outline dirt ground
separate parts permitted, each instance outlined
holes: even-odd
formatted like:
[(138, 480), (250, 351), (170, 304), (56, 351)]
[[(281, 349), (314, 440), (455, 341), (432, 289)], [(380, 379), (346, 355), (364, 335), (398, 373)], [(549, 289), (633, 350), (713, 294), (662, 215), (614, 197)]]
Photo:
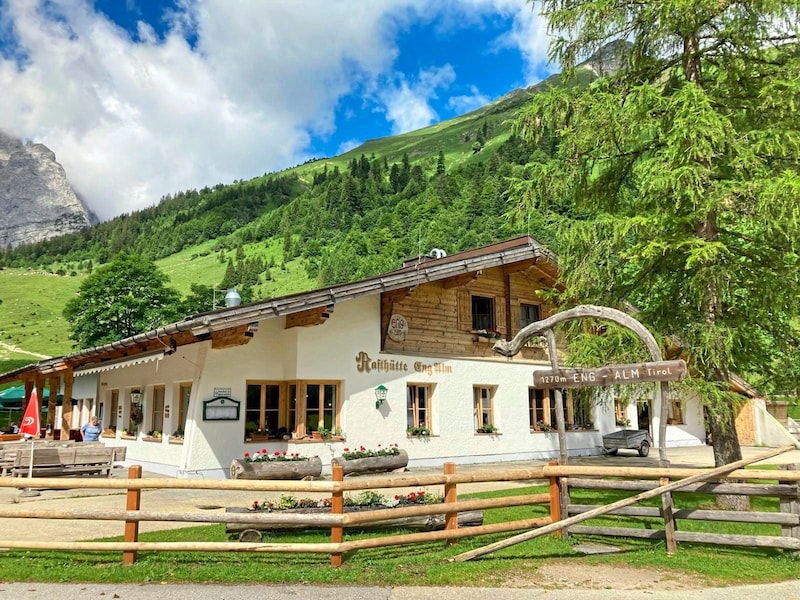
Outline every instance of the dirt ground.
[(700, 578), (688, 580), (685, 573), (673, 572), (666, 570), (637, 568), (615, 565), (593, 565), (589, 568), (576, 569), (575, 563), (571, 561), (549, 561), (531, 574), (521, 575), (503, 582), (503, 587), (516, 588), (531, 588), (557, 590), (611, 589), (625, 591), (644, 591), (657, 589), (667, 591), (697, 590), (714, 586), (713, 582), (706, 581)]

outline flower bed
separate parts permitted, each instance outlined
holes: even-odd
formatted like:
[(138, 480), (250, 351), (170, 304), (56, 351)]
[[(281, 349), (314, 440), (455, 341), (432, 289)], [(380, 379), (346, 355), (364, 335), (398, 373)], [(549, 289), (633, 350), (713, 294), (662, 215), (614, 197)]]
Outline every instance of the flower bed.
[[(411, 529), (434, 530), (444, 528), (445, 521), (444, 514), (415, 517), (392, 518), (390, 514), (392, 509), (404, 506), (442, 503), (442, 497), (423, 491), (418, 491), (386, 497), (377, 492), (369, 490), (354, 496), (344, 495), (344, 512), (354, 512), (376, 510), (387, 510), (387, 518), (375, 522), (359, 525), (357, 529), (383, 529), (400, 527)], [(235, 507), (227, 507), (225, 511), (231, 513), (254, 512), (272, 512), (283, 511), (309, 515), (308, 522), (261, 523), (257, 524), (239, 523), (226, 523), (226, 533), (239, 535), (240, 541), (257, 541), (261, 536), (261, 531), (278, 531), (327, 528), (313, 525), (313, 514), (330, 514), (331, 499), (327, 498), (320, 500), (283, 495), (277, 501), (254, 501), (249, 508)], [(483, 511), (467, 511), (458, 514), (459, 527), (481, 525), (483, 521)]]
[(408, 465), (408, 456), (405, 450), (400, 450), (396, 443), (385, 447), (379, 445), (376, 450), (368, 449), (362, 446), (352, 449), (344, 448), (342, 456), (333, 458), (331, 465), (342, 467), (345, 475), (363, 473), (386, 472), (404, 468)]
[(243, 459), (234, 459), (231, 464), (230, 473), (232, 479), (302, 479), (306, 477), (318, 477), (322, 471), (322, 462), (318, 456), (310, 457), (280, 452), (269, 453), (265, 448), (260, 451), (252, 454), (246, 452)]

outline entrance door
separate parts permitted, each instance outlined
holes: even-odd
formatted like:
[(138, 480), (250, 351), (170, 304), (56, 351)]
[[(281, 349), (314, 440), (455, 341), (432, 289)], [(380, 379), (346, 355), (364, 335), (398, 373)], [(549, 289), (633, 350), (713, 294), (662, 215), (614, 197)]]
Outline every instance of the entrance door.
[(644, 401), (637, 401), (637, 428), (640, 430), (650, 431), (650, 402), (646, 400)]

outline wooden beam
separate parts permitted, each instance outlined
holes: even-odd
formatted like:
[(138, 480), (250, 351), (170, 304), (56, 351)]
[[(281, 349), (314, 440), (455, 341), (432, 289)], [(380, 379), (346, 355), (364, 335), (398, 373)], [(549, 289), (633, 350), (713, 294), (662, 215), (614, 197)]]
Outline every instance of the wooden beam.
[(295, 327), (305, 327), (321, 325), (327, 321), (334, 309), (334, 305), (328, 305), (330, 306), (314, 308), (299, 312), (290, 314), (286, 316), (286, 320), (285, 329), (289, 329)]
[(62, 402), (62, 415), (60, 431), (60, 436), (61, 440), (69, 440), (72, 417), (72, 392), (74, 380), (74, 375), (72, 369), (68, 369), (64, 374), (64, 392)]
[(459, 287), (463, 287), (478, 277), (478, 271), (467, 273), (457, 276), (442, 280), (442, 287), (445, 289), (450, 289)]
[(253, 333), (248, 331), (248, 325), (243, 325), (237, 327), (211, 332), (212, 349), (221, 349), (243, 345), (249, 343)]
[(510, 275), (524, 271), (533, 268), (535, 263), (535, 259), (527, 260), (515, 263), (504, 265), (502, 268), (505, 275)]

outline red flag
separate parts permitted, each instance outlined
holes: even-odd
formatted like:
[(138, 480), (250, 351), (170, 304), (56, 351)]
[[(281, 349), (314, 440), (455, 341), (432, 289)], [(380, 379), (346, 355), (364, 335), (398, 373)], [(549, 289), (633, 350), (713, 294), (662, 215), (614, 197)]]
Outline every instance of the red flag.
[(19, 429), (19, 434), (27, 435), (38, 438), (40, 434), (39, 405), (36, 388), (33, 388), (24, 414)]

